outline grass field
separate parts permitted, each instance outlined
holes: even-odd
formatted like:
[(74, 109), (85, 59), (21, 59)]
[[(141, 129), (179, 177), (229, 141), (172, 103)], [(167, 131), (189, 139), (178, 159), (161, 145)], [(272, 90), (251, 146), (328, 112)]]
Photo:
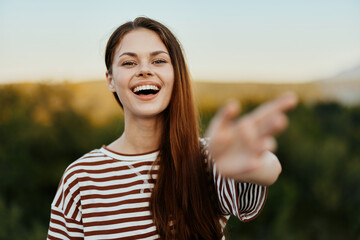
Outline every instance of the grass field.
[[(194, 81), (193, 86), (196, 103), (201, 111), (212, 111), (225, 103), (229, 99), (236, 99), (242, 103), (251, 102), (259, 103), (273, 98), (287, 91), (292, 91), (298, 94), (300, 101), (307, 103), (311, 103), (323, 100), (324, 98), (319, 84), (315, 82), (309, 83), (285, 84), (255, 83), (220, 83), (200, 81)], [(95, 124), (100, 124), (105, 123), (110, 117), (118, 116), (123, 113), (115, 101), (113, 96), (107, 87), (105, 79), (98, 81), (93, 81), (77, 83), (68, 83), (52, 84), (49, 86), (57, 91), (63, 91), (67, 93), (71, 101), (76, 110), (89, 116)], [(12, 85), (25, 94), (30, 95), (37, 91), (41, 85), (34, 83), (22, 83)], [(56, 106), (56, 97), (54, 97), (54, 106)]]

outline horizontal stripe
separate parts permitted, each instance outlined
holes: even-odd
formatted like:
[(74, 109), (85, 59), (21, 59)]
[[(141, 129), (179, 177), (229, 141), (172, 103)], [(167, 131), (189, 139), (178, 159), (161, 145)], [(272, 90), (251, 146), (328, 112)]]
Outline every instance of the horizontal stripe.
[(148, 202), (149, 200), (149, 198), (135, 198), (131, 199), (125, 199), (120, 201), (105, 203), (100, 203), (84, 204), (82, 208), (84, 210), (90, 208), (103, 208), (119, 206), (123, 206), (127, 204), (131, 204), (144, 202)]
[(130, 224), (126, 224), (126, 227), (122, 228), (108, 229), (103, 228), (100, 230), (93, 231), (89, 231), (84, 235), (87, 236), (94, 236), (110, 234), (118, 234), (117, 236), (121, 239), (122, 237), (129, 236), (131, 231), (141, 231), (142, 233), (147, 230), (145, 229), (150, 229), (154, 227), (152, 221), (146, 221), (149, 223), (145, 225), (142, 225), (141, 223), (138, 225), (134, 225), (134, 223)]
[(116, 215), (122, 215), (126, 216), (127, 214), (137, 212), (144, 211), (148, 211), (150, 212), (149, 204), (147, 203), (141, 203), (143, 204), (139, 204), (135, 207), (131, 208), (124, 208), (116, 210), (114, 209), (109, 209), (110, 211), (91, 212), (87, 213), (83, 213), (83, 217), (85, 223), (86, 220), (95, 218), (94, 219), (98, 217), (106, 217)]
[(83, 216), (86, 214), (91, 213), (95, 213), (106, 212), (107, 214), (111, 214), (111, 212), (122, 210), (127, 211), (125, 210), (132, 209), (137, 209), (140, 207), (148, 207), (149, 205), (149, 201), (145, 201), (143, 202), (139, 202), (128, 204), (124, 204), (120, 206), (119, 205), (113, 206), (100, 207), (85, 209), (81, 210), (83, 211)]
[[(85, 194), (81, 197), (83, 202), (86, 203), (86, 200), (96, 200), (103, 201), (106, 199), (115, 199), (129, 195), (134, 194), (138, 194), (139, 192), (142, 188), (139, 188), (142, 186), (137, 186), (137, 187), (129, 191), (123, 192), (118, 193), (117, 191), (113, 191), (116, 193), (109, 193), (109, 192), (105, 194), (103, 192), (96, 194)], [(144, 191), (144, 193), (150, 193), (150, 188), (154, 187), (152, 185), (148, 185), (145, 187), (147, 187)]]
[(106, 218), (93, 218), (94, 221), (84, 223), (84, 226), (88, 227), (97, 226), (109, 225), (114, 224), (127, 222), (139, 220), (150, 220), (152, 219), (150, 211), (142, 212), (137, 212), (139, 211), (136, 212), (131, 214), (123, 215), (116, 215), (106, 216)]

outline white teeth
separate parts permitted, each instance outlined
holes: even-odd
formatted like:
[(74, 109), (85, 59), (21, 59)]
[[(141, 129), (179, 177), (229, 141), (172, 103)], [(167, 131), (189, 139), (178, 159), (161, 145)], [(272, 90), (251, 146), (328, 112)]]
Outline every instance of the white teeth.
[(141, 85), (143, 86), (139, 86), (133, 89), (134, 94), (135, 93), (138, 92), (142, 90), (157, 90), (158, 92), (159, 88), (157, 86), (153, 85)]

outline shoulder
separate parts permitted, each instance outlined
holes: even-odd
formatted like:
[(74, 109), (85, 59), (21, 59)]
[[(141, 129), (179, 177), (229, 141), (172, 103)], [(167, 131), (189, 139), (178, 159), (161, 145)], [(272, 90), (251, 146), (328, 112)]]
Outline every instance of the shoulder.
[(101, 156), (99, 149), (95, 149), (76, 160), (68, 166), (64, 172), (59, 184), (55, 197), (52, 203), (52, 207), (53, 207), (63, 212), (66, 216), (71, 217), (78, 219), (81, 217), (78, 215), (79, 211), (69, 213), (69, 209), (77, 209), (77, 203), (79, 200), (79, 175), (81, 175), (87, 165), (91, 164), (97, 157)]
[[(100, 149), (95, 149), (85, 154), (70, 164), (66, 169), (63, 174), (59, 184), (57, 193), (55, 199), (62, 199), (64, 193), (75, 192), (79, 191), (79, 181), (92, 169), (96, 169), (99, 165), (103, 164), (107, 161), (111, 161), (111, 158), (106, 155), (102, 153)], [(58, 203), (57, 205), (59, 205), (59, 201)]]
[(73, 162), (68, 166), (64, 172), (62, 179), (63, 182), (73, 181), (85, 173), (89, 170), (103, 164), (105, 164), (110, 161), (111, 161), (112, 158), (108, 156), (101, 151), (101, 149), (95, 149), (85, 154)]
[(67, 167), (66, 172), (75, 170), (83, 167), (88, 165), (92, 163), (95, 163), (100, 160), (106, 159), (110, 158), (100, 150), (102, 149), (95, 149), (85, 154), (73, 162)]

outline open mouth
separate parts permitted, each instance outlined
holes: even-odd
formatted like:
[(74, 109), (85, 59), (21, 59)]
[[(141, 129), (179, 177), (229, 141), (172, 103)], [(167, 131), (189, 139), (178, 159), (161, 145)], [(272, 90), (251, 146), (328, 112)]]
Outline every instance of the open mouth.
[(153, 85), (141, 85), (143, 86), (138, 86), (133, 89), (132, 91), (137, 95), (153, 95), (157, 94), (160, 90), (161, 89), (157, 86)]

